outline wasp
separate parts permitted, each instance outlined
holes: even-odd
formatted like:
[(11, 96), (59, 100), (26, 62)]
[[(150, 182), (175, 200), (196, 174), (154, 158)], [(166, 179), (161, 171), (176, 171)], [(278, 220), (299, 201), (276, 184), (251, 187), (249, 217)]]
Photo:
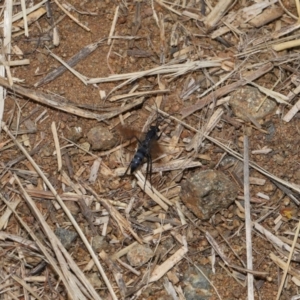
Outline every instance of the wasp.
[(142, 164), (145, 159), (147, 164), (146, 170), (145, 185), (149, 174), (150, 178), (150, 182), (151, 184), (152, 170), (152, 161), (151, 152), (153, 149), (153, 144), (161, 137), (162, 133), (159, 128), (159, 117), (157, 117), (156, 125), (152, 125), (147, 132), (143, 140), (139, 140), (135, 135), (135, 137), (137, 140), (139, 145), (137, 150), (132, 159), (125, 172), (123, 176), (127, 175), (129, 168), (131, 174), (135, 172)]

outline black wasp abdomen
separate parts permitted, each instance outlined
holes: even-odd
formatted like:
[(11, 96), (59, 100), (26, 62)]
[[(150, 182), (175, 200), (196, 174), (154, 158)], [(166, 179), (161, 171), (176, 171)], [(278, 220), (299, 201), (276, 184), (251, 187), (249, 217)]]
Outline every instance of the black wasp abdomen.
[(143, 147), (140, 147), (135, 154), (131, 162), (130, 167), (130, 168), (132, 174), (142, 163), (144, 159), (147, 155), (147, 148)]

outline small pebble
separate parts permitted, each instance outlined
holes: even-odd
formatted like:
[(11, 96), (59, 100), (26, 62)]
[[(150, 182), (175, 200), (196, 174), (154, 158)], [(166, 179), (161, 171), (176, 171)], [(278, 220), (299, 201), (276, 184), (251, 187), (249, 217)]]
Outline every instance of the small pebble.
[(116, 136), (111, 133), (106, 127), (102, 126), (98, 126), (91, 129), (90, 130), (87, 135), (88, 140), (91, 145), (93, 150), (102, 150), (102, 151), (110, 149), (115, 146), (118, 140)]
[(139, 267), (145, 264), (149, 259), (153, 257), (154, 254), (152, 250), (148, 247), (141, 245), (136, 245), (138, 246), (131, 248), (127, 254), (127, 258), (130, 265), (134, 267)]

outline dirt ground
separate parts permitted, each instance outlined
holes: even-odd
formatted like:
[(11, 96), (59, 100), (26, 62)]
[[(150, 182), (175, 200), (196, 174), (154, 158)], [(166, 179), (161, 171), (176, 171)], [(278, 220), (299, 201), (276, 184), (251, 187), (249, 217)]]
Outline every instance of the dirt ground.
[[(99, 115), (117, 110), (123, 105), (132, 103), (135, 98), (122, 98), (112, 102), (110, 97), (136, 92), (164, 90), (168, 92), (145, 95), (143, 104), (132, 108), (124, 121), (125, 127), (141, 130), (151, 114), (146, 106), (159, 108), (172, 116), (161, 121), (165, 126), (161, 143), (165, 145), (167, 157), (156, 160), (163, 164), (178, 158), (188, 158), (201, 163), (200, 167), (152, 173), (151, 183), (174, 205), (168, 211), (158, 210), (156, 216), (181, 221), (174, 203), (179, 204), (187, 222), (180, 226), (173, 225), (172, 234), (165, 232), (158, 238), (166, 251), (155, 263), (162, 264), (181, 247), (175, 235), (186, 237), (188, 251), (183, 259), (173, 265), (168, 278), (175, 287), (177, 298), (168, 295), (165, 283), (167, 275), (130, 295), (123, 296), (114, 276), (119, 268), (128, 290), (142, 281), (142, 275), (136, 275), (116, 261), (117, 267), (107, 264), (101, 256), (100, 261), (118, 299), (134, 297), (138, 299), (185, 299), (183, 277), (194, 263), (211, 271), (213, 257), (215, 273), (210, 273), (210, 295), (199, 299), (247, 299), (247, 273), (226, 265), (218, 253), (213, 254), (211, 245), (205, 237), (206, 230), (212, 235), (231, 264), (246, 269), (245, 215), (243, 211), (243, 169), (237, 171), (237, 161), (223, 149), (205, 138), (198, 149), (187, 152), (186, 147), (195, 132), (184, 126), (176, 142), (177, 152), (172, 153), (171, 139), (179, 124), (172, 117), (183, 121), (197, 130), (204, 129), (217, 107), (221, 107), (228, 118), (221, 117), (208, 135), (243, 155), (243, 135), (248, 132), (250, 160), (269, 172), (269, 177), (250, 167), (250, 177), (266, 180), (261, 184), (250, 184), (251, 218), (287, 245), (291, 246), (299, 220), (298, 204), (300, 185), (300, 161), (299, 156), (300, 134), (299, 112), (288, 123), (282, 118), (298, 100), (297, 94), (288, 105), (276, 102), (276, 108), (255, 122), (242, 120), (234, 114), (226, 96), (233, 93), (214, 94), (212, 101), (183, 118), (183, 109), (189, 107), (208, 95), (233, 83), (267, 63), (272, 64), (271, 70), (253, 81), (258, 85), (286, 96), (297, 87), (294, 78), (299, 82), (299, 46), (276, 52), (268, 38), (274, 31), (297, 22), (284, 11), (274, 20), (257, 27), (246, 20), (233, 28), (222, 19), (230, 13), (263, 1), (236, 1), (212, 28), (208, 29), (202, 17), (210, 12), (208, 4), (214, 8), (219, 1), (180, 1), (170, 9), (171, 2), (155, 1), (82, 1), (70, 0), (69, 4), (77, 9), (69, 11), (88, 31), (66, 16), (56, 26), (59, 37), (59, 45), (53, 46), (53, 23), (65, 14), (54, 2), (50, 2), (52, 18), (44, 14), (30, 25), (28, 38), (23, 34), (13, 33), (11, 45), (19, 47), (24, 55), (11, 54), (10, 60), (29, 59), (31, 64), (9, 68), (16, 84), (28, 90), (43, 92), (57, 100)], [(130, 139), (118, 131), (118, 124), (127, 112), (100, 122), (96, 119), (82, 117), (75, 113), (39, 103), (29, 97), (22, 96), (11, 88), (5, 100), (3, 120), (11, 132), (28, 151), (40, 145), (40, 149), (31, 156), (44, 173), (59, 195), (74, 190), (62, 177), (58, 169), (56, 150), (51, 125), (55, 123), (62, 153), (62, 168), (90, 197), (91, 193), (84, 185), (89, 182), (91, 168), (97, 157), (101, 157), (101, 168), (95, 181), (88, 184), (100, 198), (123, 202), (124, 207), (115, 206), (122, 216), (126, 215), (125, 208), (134, 196), (135, 201), (129, 214), (132, 227), (139, 237), (146, 235), (136, 224), (141, 214), (153, 211), (157, 204), (134, 181), (134, 176), (117, 176), (117, 169), (125, 170), (133, 155), (135, 143), (112, 150)], [(0, 249), (2, 260), (0, 299), (22, 299), (31, 292), (8, 274), (20, 277), (43, 299), (66, 299), (67, 291), (52, 267), (46, 267), (39, 275), (48, 278), (43, 282), (25, 280), (29, 272), (44, 255), (37, 250), (31, 257), (19, 242), (2, 237)], [(202, 221), (186, 208), (179, 196), (180, 184), (200, 170), (219, 169), (238, 184), (237, 200), (226, 209), (219, 211), (208, 221)], [(48, 191), (39, 176), (20, 172), (20, 170), (35, 171), (26, 158), (7, 169), (7, 163), (23, 154), (3, 129), (1, 135), (1, 194), (7, 199), (22, 198), (15, 210), (47, 248), (51, 246), (14, 179), (17, 173), (25, 190), (32, 188)], [(167, 64), (184, 64), (189, 61), (221, 61), (219, 66), (199, 68), (174, 77), (167, 74), (145, 76), (129, 82), (109, 95), (111, 90), (125, 80), (85, 84), (69, 70), (48, 83), (35, 87), (35, 83), (62, 64), (50, 55), (50, 51), (66, 62), (84, 47), (103, 39), (97, 48), (73, 68), (87, 78), (104, 78), (114, 75), (145, 71)], [(271, 241), (266, 234), (252, 229), (253, 270), (267, 274), (254, 276), (254, 299), (276, 299), (284, 270), (270, 257), (272, 253), (286, 263), (290, 251)], [(113, 299), (96, 267), (86, 268), (92, 257), (79, 236), (68, 250), (76, 264), (90, 280), (99, 295), (104, 299)], [(75, 231), (66, 214), (45, 196), (33, 196), (36, 205), (52, 230), (60, 227)], [(109, 219), (103, 241), (105, 254), (111, 256), (136, 241), (131, 233), (123, 234), (114, 218)], [(100, 124), (108, 129), (118, 141), (108, 149), (82, 151), (77, 147), (87, 141), (88, 131)], [(298, 293), (300, 283), (299, 260), (293, 259), (279, 299), (289, 299)], [(92, 243), (95, 236), (83, 208), (74, 201), (64, 201), (88, 240)], [(1, 228), (4, 233), (32, 239), (13, 213)], [(88, 204), (91, 218), (100, 218), (105, 207), (95, 201)], [(68, 140), (74, 127), (82, 127), (82, 137), (74, 144)], [(293, 15), (297, 15), (296, 2), (282, 1), (283, 7)], [(107, 45), (117, 5), (119, 10), (112, 41)], [(227, 25), (230, 31), (217, 38), (211, 37), (215, 30)], [(161, 225), (159, 221), (144, 220), (140, 225), (154, 229)], [(200, 85), (184, 100), (182, 95), (194, 81)], [(37, 129), (32, 133), (27, 131), (25, 119), (33, 121)], [(143, 274), (154, 266), (152, 261), (137, 269)], [(102, 236), (104, 224), (94, 224), (97, 236)], [(297, 29), (284, 36), (297, 40), (299, 33)], [(271, 149), (270, 153), (254, 154), (252, 150)], [(276, 178), (294, 184), (294, 189), (278, 182)], [(7, 207), (0, 197), (2, 217)], [(21, 10), (20, 5), (14, 5), (13, 15)], [(210, 105), (220, 99), (225, 101), (219, 106)], [(281, 9), (279, 2), (274, 1), (275, 8)], [(151, 248), (155, 250), (156, 244), (151, 240)], [(220, 79), (225, 79), (220, 85), (215, 85)], [(94, 282), (91, 278), (92, 273), (97, 275)], [(266, 40), (260, 44), (255, 44), (259, 39)], [(267, 195), (267, 200), (256, 193)], [(108, 99), (100, 96), (104, 91)], [(187, 52), (174, 55), (183, 49)], [(270, 41), (280, 41), (273, 36)], [(295, 252), (300, 252), (298, 243)], [(172, 274), (179, 279), (170, 279)], [(62, 149), (69, 149), (67, 155)], [(121, 260), (128, 263), (125, 256)]]

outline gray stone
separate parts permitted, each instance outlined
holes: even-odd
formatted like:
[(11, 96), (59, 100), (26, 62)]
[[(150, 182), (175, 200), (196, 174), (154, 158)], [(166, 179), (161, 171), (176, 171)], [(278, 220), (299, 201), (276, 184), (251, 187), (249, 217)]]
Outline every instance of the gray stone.
[(229, 207), (234, 201), (237, 195), (237, 188), (233, 181), (228, 178), (225, 174), (219, 171), (211, 170), (207, 170), (205, 171), (201, 171), (195, 174), (189, 179), (182, 183), (180, 197), (185, 204), (196, 216), (202, 220), (208, 220), (214, 214), (220, 210)]
[(95, 127), (90, 130), (87, 135), (88, 141), (89, 141), (91, 145), (93, 150), (106, 150), (110, 149), (115, 146), (118, 140), (116, 136), (115, 136), (105, 127), (100, 125), (100, 126)]
[(87, 277), (90, 282), (94, 288), (100, 288), (102, 287), (102, 283), (99, 277), (98, 273), (90, 273), (86, 274)]
[[(257, 120), (261, 119), (265, 117), (274, 113), (276, 108), (276, 104), (273, 100), (265, 99), (265, 95), (256, 88), (249, 86), (245, 86), (240, 88), (232, 93), (229, 102), (234, 113), (237, 117), (242, 119), (247, 122), (251, 120), (246, 116), (248, 115)], [(262, 101), (264, 103), (261, 105)], [(257, 111), (258, 107), (260, 109)]]
[(63, 246), (67, 249), (69, 249), (71, 246), (73, 242), (74, 242), (78, 235), (76, 232), (72, 231), (62, 228), (57, 228), (55, 231), (55, 233), (58, 238), (61, 242)]
[(69, 131), (67, 133), (67, 138), (72, 141), (74, 142), (78, 142), (83, 136), (82, 128), (80, 127), (71, 127)]
[(129, 250), (129, 251), (127, 254), (127, 258), (130, 265), (135, 267), (139, 267), (145, 264), (149, 259), (153, 257), (154, 253), (153, 252), (149, 247), (142, 245), (138, 245)]
[(94, 250), (95, 251), (99, 253), (100, 252), (103, 250), (104, 250), (108, 249), (108, 245), (107, 241), (106, 241), (104, 236), (101, 236), (97, 235), (99, 236), (94, 236), (92, 242), (92, 247)]
[(211, 274), (210, 270), (203, 267), (198, 266), (196, 267), (193, 266), (188, 269), (185, 273), (183, 277), (183, 281), (185, 285), (184, 292), (184, 293), (186, 300), (204, 300), (209, 299), (212, 295), (210, 291), (210, 284), (207, 278), (209, 278), (210, 274)]

